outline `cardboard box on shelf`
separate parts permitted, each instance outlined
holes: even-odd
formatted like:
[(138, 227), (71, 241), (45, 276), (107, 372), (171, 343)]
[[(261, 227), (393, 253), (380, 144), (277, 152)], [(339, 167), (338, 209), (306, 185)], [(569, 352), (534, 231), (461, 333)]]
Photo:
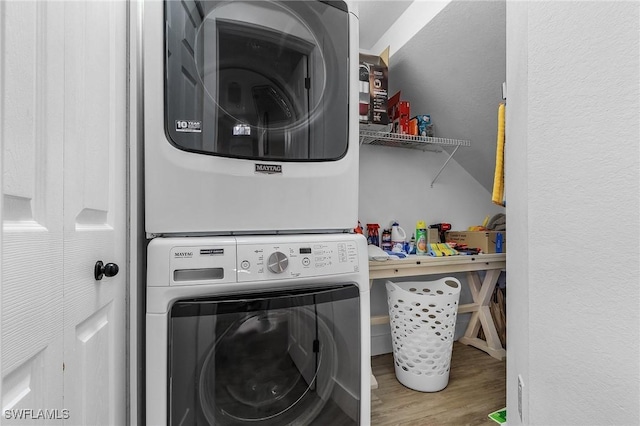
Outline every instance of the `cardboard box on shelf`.
[(438, 229), (434, 228), (427, 228), (427, 243), (429, 244), (436, 243), (440, 243), (439, 232), (438, 234)]
[[(454, 242), (458, 244), (465, 244), (470, 248), (477, 248), (481, 249), (483, 253), (506, 253), (506, 231), (449, 231), (445, 233), (447, 242)], [(502, 234), (502, 247), (501, 251), (495, 247), (498, 240), (498, 234)]]
[[(360, 104), (359, 108), (360, 112), (360, 122), (385, 125), (389, 123), (388, 110), (388, 75), (389, 53), (389, 46), (379, 56), (360, 53)], [(366, 79), (368, 73), (368, 83)]]
[(418, 122), (417, 118), (414, 117), (409, 120), (409, 135), (417, 136), (418, 134)]
[(410, 105), (409, 101), (401, 101), (401, 92), (399, 91), (388, 100), (388, 111), (389, 119), (392, 124), (392, 132), (400, 134), (410, 134), (409, 124), (410, 110)]
[(389, 119), (392, 120), (396, 118), (397, 116), (398, 111), (396, 110), (399, 100), (400, 102), (401, 96), (401, 91), (398, 91), (392, 96), (388, 99), (388, 111)]

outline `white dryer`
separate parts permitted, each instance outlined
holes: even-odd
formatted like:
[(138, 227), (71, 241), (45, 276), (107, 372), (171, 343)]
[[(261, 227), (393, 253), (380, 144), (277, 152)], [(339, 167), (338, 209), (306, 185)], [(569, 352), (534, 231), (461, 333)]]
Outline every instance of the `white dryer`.
[(146, 366), (146, 420), (148, 425), (238, 425), (268, 426), (295, 425), (370, 425), (370, 353), (368, 259), (365, 239), (359, 234), (286, 236), (155, 238), (148, 247)]
[(319, 231), (328, 232), (352, 229), (357, 223), (358, 181), (358, 19), (344, 1), (293, 0), (231, 1), (152, 1), (145, 2), (143, 33), (144, 85), (144, 124), (146, 232), (155, 236), (195, 234), (258, 233)]

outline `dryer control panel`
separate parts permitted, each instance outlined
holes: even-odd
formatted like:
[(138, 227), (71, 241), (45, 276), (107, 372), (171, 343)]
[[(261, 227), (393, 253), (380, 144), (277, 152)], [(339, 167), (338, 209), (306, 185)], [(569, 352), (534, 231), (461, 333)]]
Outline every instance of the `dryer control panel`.
[(355, 241), (318, 241), (310, 243), (300, 243), (278, 242), (257, 244), (253, 242), (244, 244), (239, 240), (237, 248), (237, 277), (239, 282), (322, 276), (345, 273), (359, 272), (359, 262), (357, 245)]

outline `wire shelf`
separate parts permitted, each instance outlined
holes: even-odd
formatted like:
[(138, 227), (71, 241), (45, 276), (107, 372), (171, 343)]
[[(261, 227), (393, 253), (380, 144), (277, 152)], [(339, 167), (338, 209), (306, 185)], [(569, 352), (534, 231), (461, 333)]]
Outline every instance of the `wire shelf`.
[(360, 142), (363, 144), (378, 145), (415, 149), (426, 151), (433, 151), (440, 152), (442, 146), (470, 146), (470, 141), (445, 138), (433, 137), (417, 136), (401, 134), (360, 129)]

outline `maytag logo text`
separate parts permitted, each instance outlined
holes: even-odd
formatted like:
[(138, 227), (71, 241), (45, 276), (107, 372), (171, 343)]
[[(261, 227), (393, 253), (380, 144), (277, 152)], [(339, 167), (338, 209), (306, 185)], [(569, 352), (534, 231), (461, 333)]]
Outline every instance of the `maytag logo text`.
[(193, 257), (193, 253), (192, 251), (189, 251), (185, 252), (175, 252), (174, 255), (175, 258), (189, 258)]
[(255, 165), (255, 172), (257, 173), (272, 174), (281, 174), (282, 172), (282, 165), (263, 164), (257, 163)]

